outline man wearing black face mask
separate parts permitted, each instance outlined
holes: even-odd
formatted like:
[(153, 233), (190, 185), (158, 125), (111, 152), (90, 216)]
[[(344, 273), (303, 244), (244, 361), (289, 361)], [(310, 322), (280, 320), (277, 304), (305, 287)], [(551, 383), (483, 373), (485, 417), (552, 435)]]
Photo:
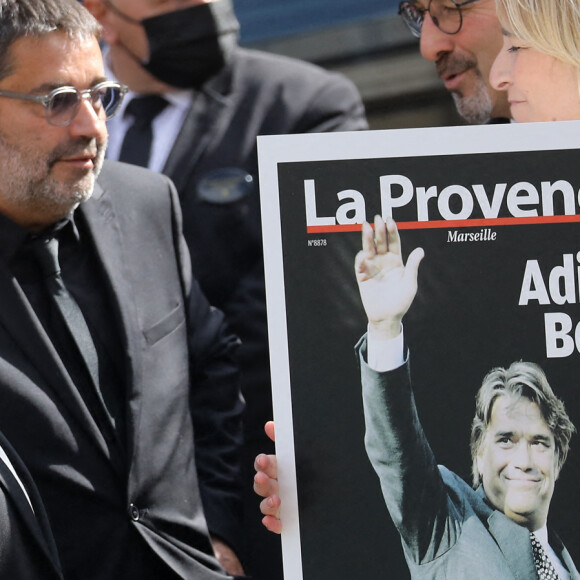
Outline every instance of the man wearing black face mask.
[(163, 13), (142, 19), (132, 17), (108, 0), (102, 0), (107, 8), (116, 16), (127, 23), (144, 27), (148, 43), (148, 52), (145, 60), (133, 51), (131, 47), (119, 41), (119, 45), (141, 66), (154, 77), (171, 87), (184, 89), (201, 88), (206, 81), (219, 72), (229, 59), (235, 47), (239, 26), (230, 4), (226, 2), (210, 2), (194, 3), (190, 8)]
[[(238, 47), (238, 24), (230, 0), (175, 0), (161, 3), (153, 0), (84, 0), (85, 5), (103, 25), (103, 37), (107, 44), (106, 61), (114, 76), (132, 89), (125, 99), (126, 107), (109, 125), (109, 157), (144, 164), (171, 177), (179, 191), (184, 218), (184, 230), (192, 257), (194, 271), (211, 303), (223, 310), (243, 343), (241, 352), (247, 413), (245, 421), (245, 502), (244, 536), (248, 557), (243, 563), (256, 580), (274, 580), (281, 577), (277, 539), (265, 533), (259, 521), (258, 503), (251, 487), (254, 457), (264, 448), (263, 424), (272, 417), (257, 168), (256, 135), (366, 129), (364, 109), (356, 89), (347, 79), (302, 62)], [(210, 530), (238, 551), (240, 544), (233, 527), (231, 510), (226, 514), (214, 497), (204, 498)], [(133, 114), (144, 120), (147, 112), (134, 113), (131, 101), (142, 95), (163, 96), (166, 102), (148, 99), (156, 116), (149, 127), (133, 136)], [(277, 552), (277, 572), (267, 556)], [(151, 147), (144, 145), (153, 135)], [(350, 263), (353, 248), (345, 259)]]

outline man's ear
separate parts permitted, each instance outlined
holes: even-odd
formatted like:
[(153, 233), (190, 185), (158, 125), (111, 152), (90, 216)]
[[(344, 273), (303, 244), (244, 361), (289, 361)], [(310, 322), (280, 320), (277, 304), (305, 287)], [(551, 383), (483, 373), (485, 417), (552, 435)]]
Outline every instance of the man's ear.
[(92, 14), (102, 27), (102, 40), (108, 44), (113, 44), (117, 38), (117, 34), (116, 31), (109, 21), (110, 16), (110, 12), (105, 3), (100, 0), (82, 0), (84, 7)]

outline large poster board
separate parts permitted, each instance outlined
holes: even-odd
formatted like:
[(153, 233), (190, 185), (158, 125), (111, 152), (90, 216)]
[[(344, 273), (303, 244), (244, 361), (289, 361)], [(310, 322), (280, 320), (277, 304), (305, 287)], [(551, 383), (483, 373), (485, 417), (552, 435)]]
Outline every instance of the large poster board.
[[(519, 360), (539, 363), (576, 425), (580, 427), (580, 124), (572, 122), (261, 137), (258, 141), (272, 376), (284, 526), (283, 543), (285, 577), (294, 580), (350, 580), (354, 578), (409, 578), (399, 539), (385, 506), (378, 481), (365, 452), (360, 380), (353, 346), (367, 327), (352, 271), (355, 254), (360, 249), (361, 223), (377, 214), (394, 217), (399, 225), (405, 257), (414, 247), (424, 247), (426, 255), (419, 272), (419, 293), (405, 320), (405, 337), (412, 356), (413, 387), (421, 421), (438, 462), (471, 481), (469, 438), (475, 395), (487, 370)], [(558, 530), (577, 565), (580, 560), (580, 485), (580, 438), (576, 434), (568, 460), (558, 480), (550, 512), (550, 523)]]

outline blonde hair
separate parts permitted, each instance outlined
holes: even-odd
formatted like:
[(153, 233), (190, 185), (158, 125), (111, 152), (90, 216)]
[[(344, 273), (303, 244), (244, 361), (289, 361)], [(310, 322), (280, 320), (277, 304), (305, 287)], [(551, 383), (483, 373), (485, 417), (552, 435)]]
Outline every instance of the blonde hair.
[(496, 0), (497, 13), (502, 26), (533, 48), (571, 65), (580, 70), (580, 0)]

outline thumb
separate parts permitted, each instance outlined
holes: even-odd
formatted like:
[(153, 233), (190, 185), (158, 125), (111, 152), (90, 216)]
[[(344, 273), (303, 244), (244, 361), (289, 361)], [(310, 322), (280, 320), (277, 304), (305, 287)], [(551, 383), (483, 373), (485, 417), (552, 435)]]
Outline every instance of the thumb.
[(415, 284), (417, 280), (419, 266), (421, 262), (424, 257), (424, 250), (421, 248), (415, 248), (408, 257), (405, 268), (405, 277), (408, 281), (412, 280)]

